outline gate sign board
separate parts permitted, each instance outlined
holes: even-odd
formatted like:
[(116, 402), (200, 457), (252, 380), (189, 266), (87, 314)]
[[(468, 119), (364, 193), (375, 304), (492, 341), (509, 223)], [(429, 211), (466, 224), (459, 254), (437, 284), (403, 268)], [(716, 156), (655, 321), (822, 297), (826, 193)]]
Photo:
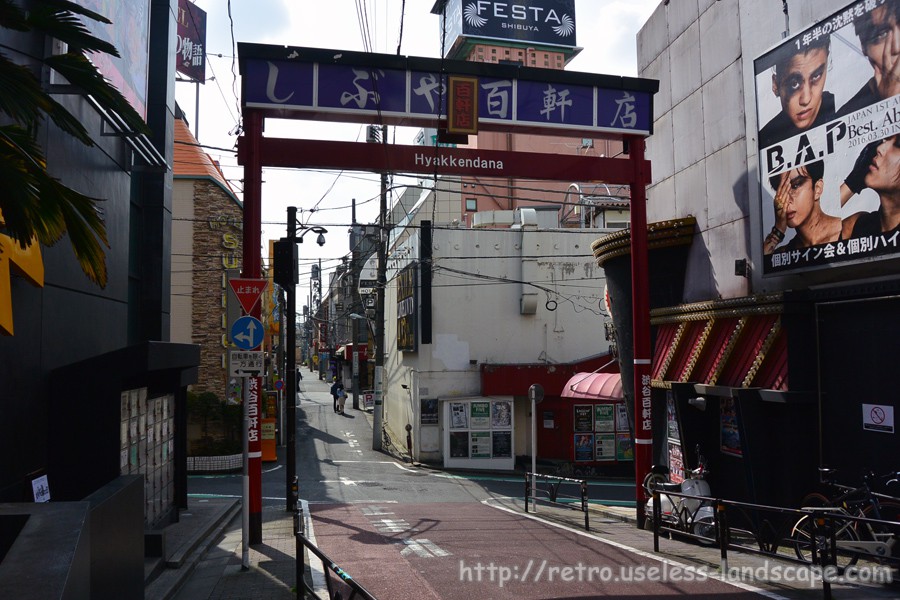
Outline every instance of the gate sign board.
[(655, 80), (473, 62), (308, 48), (239, 43), (243, 106), (273, 117), (424, 127), (436, 127), (447, 118), (447, 81), (450, 76), (469, 76), (477, 80), (477, 129), (518, 133), (573, 134), (581, 137), (593, 133), (649, 135), (652, 131), (652, 97), (659, 87)]

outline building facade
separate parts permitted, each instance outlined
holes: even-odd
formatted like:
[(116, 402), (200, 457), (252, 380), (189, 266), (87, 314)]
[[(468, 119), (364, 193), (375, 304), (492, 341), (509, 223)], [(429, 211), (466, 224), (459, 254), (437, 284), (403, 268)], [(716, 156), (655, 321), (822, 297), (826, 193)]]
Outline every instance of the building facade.
[[(866, 24), (897, 13), (895, 3), (840, 2), (773, 4), (693, 0), (661, 3), (637, 36), (640, 76), (660, 80), (648, 153), (653, 165), (653, 182), (648, 191), (648, 219), (660, 223), (691, 217), (697, 225), (678, 272), (680, 280), (668, 296), (650, 299), (656, 341), (653, 362), (655, 456), (678, 471), (695, 466), (697, 444), (710, 461), (710, 483), (718, 496), (792, 506), (817, 482), (816, 466), (836, 467), (846, 481), (857, 481), (863, 470), (888, 471), (900, 447), (893, 419), (897, 401), (886, 375), (897, 352), (895, 330), (897, 266), (894, 225), (869, 233), (840, 229), (866, 210), (878, 213), (877, 183), (866, 176), (855, 193), (868, 205), (843, 202), (843, 189), (864, 146), (861, 125), (867, 125), (872, 147), (892, 136), (891, 95), (854, 107), (850, 103), (857, 90), (867, 91), (876, 58), (867, 49)], [(786, 121), (791, 112), (790, 95), (782, 91), (781, 76), (790, 69), (797, 48), (825, 64), (819, 119)], [(802, 209), (793, 190), (789, 202), (779, 195), (779, 181), (810, 188), (817, 196)], [(824, 238), (803, 238), (810, 230), (797, 215), (804, 210), (835, 231)], [(810, 160), (823, 158), (828, 176), (815, 175)], [(607, 278), (624, 280), (623, 268), (614, 276), (607, 267)], [(808, 91), (808, 74), (797, 80)]]

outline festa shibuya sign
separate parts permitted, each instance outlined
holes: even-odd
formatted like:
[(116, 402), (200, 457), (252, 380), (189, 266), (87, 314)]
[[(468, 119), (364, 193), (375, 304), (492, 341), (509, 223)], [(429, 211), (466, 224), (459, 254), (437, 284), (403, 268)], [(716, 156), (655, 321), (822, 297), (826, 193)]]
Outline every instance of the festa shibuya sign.
[(452, 46), (460, 36), (517, 41), (531, 43), (570, 47), (576, 47), (576, 28), (574, 0), (536, 0), (513, 2), (498, 0), (449, 0), (438, 3), (432, 11), (442, 13), (443, 27)]
[(805, 30), (754, 60), (758, 122), (761, 228), (758, 234), (762, 249), (764, 275), (779, 275), (839, 264), (888, 259), (900, 255), (900, 63), (889, 48), (890, 40), (900, 39), (900, 0), (860, 0)]
[(268, 111), (273, 115), (361, 123), (379, 122), (407, 126), (435, 127), (447, 118), (448, 77), (456, 75), (474, 77), (477, 82), (477, 130), (530, 131), (545, 129), (550, 133), (577, 132), (580, 136), (589, 132), (648, 135), (652, 132), (652, 96), (658, 85), (655, 81), (622, 77), (500, 65), (476, 65), (470, 62), (346, 52), (331, 50), (239, 44), (243, 102), (246, 107)]

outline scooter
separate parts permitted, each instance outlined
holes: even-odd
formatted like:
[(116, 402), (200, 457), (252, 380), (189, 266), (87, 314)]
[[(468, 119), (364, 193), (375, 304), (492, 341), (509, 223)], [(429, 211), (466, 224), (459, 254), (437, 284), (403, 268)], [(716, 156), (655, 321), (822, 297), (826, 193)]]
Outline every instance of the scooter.
[[(669, 481), (670, 470), (665, 465), (654, 465), (644, 479), (643, 485), (648, 497), (645, 507), (645, 529), (652, 530), (654, 525), (654, 501), (653, 492), (658, 490), (660, 505), (660, 525), (706, 538), (715, 541), (715, 518), (713, 505), (708, 501), (695, 498), (669, 495), (665, 492), (673, 492), (690, 496), (710, 497), (711, 489), (705, 478), (709, 468), (697, 447), (698, 467), (688, 472), (688, 476), (680, 483), (673, 483)], [(699, 540), (703, 543), (712, 543), (706, 540)]]

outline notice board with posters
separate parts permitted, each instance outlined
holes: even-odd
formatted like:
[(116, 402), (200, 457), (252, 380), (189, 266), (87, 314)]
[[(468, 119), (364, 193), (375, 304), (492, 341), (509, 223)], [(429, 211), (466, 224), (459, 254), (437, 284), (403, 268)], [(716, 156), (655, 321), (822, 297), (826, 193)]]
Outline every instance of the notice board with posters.
[(448, 426), (443, 429), (443, 456), (444, 466), (448, 468), (495, 469), (510, 470), (514, 468), (515, 453), (514, 414), (514, 404), (512, 396), (499, 396), (495, 397), (440, 398), (444, 419)]
[(900, 0), (861, 0), (847, 4), (839, 11), (784, 40), (754, 61), (757, 114), (761, 229), (753, 233), (761, 251), (763, 276), (773, 276), (844, 264), (886, 260), (900, 255), (900, 185), (900, 162), (891, 159), (900, 153), (900, 80), (880, 75), (892, 69), (893, 53), (888, 50), (891, 25), (899, 20)]
[(573, 461), (578, 462), (633, 461), (633, 451), (631, 435), (624, 403), (618, 402), (603, 402), (588, 404), (576, 404), (572, 406), (573, 416)]

